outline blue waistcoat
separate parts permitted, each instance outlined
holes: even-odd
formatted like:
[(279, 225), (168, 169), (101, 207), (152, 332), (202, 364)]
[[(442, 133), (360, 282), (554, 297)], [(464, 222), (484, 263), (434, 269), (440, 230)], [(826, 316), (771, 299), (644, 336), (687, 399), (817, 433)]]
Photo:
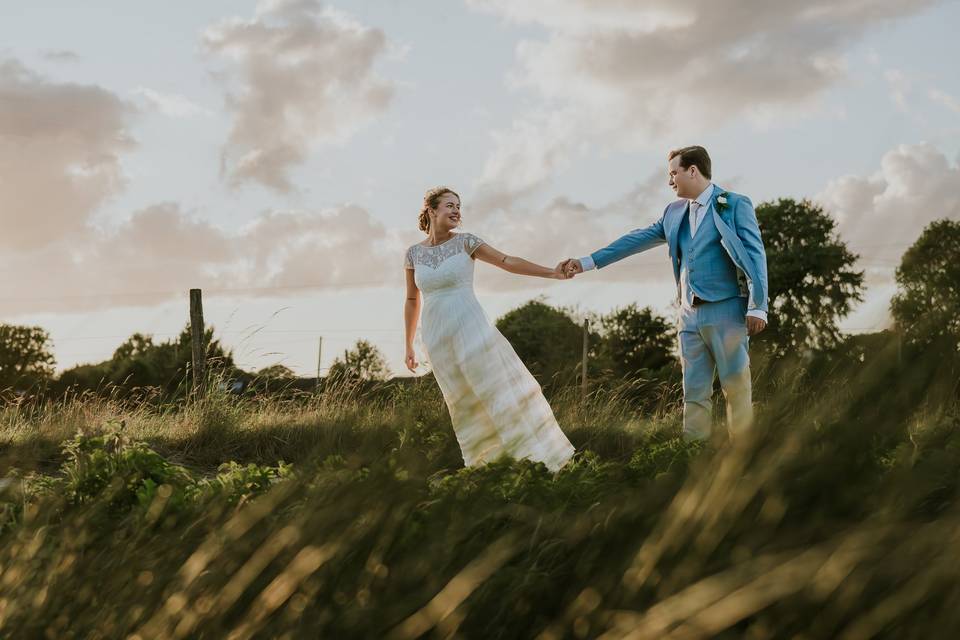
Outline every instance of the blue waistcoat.
[(686, 279), (688, 295), (695, 294), (706, 302), (716, 302), (740, 296), (743, 294), (736, 267), (727, 252), (721, 244), (721, 236), (712, 215), (704, 215), (694, 236), (691, 238), (690, 231), (689, 208), (684, 217), (678, 232), (678, 239), (681, 279)]

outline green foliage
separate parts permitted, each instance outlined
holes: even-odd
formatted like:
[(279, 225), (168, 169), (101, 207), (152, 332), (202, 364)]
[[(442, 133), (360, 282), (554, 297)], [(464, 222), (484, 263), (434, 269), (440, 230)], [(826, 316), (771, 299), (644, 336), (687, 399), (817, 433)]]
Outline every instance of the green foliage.
[(677, 367), (676, 350), (676, 330), (675, 325), (649, 307), (640, 308), (635, 304), (625, 306), (600, 317), (602, 339), (597, 350), (597, 359), (602, 367), (608, 370), (614, 378), (628, 380), (643, 377), (660, 378), (669, 376), (670, 370)]
[(231, 506), (249, 499), (266, 491), (274, 484), (292, 476), (292, 467), (281, 462), (277, 467), (264, 466), (253, 463), (241, 464), (231, 461), (221, 465), (215, 477), (201, 480), (192, 487), (188, 494), (194, 497), (201, 497), (206, 500), (219, 497), (227, 504)]
[[(630, 388), (624, 395), (638, 408), (651, 406), (657, 403), (661, 385), (679, 381), (679, 367), (674, 353), (676, 349), (676, 329), (671, 323), (648, 307), (642, 309), (632, 304), (601, 316), (591, 318), (588, 346), (588, 379), (594, 383)], [(569, 309), (553, 307), (537, 299), (511, 311), (497, 321), (497, 327), (509, 341), (526, 366), (550, 395), (555, 397), (563, 388), (579, 383), (583, 353), (583, 329)]]
[(582, 356), (583, 330), (564, 309), (555, 308), (537, 299), (507, 313), (497, 320), (496, 327), (508, 340), (524, 364), (543, 386), (557, 387), (571, 384), (576, 381)]
[(584, 451), (555, 474), (548, 471), (545, 465), (525, 460), (518, 461), (503, 459), (478, 467), (466, 468), (435, 479), (431, 484), (430, 493), (433, 499), (467, 505), (471, 508), (477, 508), (521, 504), (544, 509), (558, 509), (587, 506), (601, 497), (605, 491), (613, 491), (629, 480), (623, 465), (602, 460), (592, 451)]
[(276, 468), (253, 463), (241, 464), (231, 461), (222, 464), (214, 477), (203, 477), (170, 461), (144, 442), (133, 440), (123, 434), (123, 425), (112, 425), (103, 433), (95, 435), (79, 433), (63, 444), (64, 461), (56, 475), (30, 473), (22, 479), (16, 502), (7, 502), (0, 494), (0, 533), (20, 520), (23, 504), (44, 504), (50, 517), (53, 511), (67, 511), (78, 506), (92, 505), (114, 519), (135, 512), (145, 514), (154, 504), (161, 503), (166, 513), (196, 510), (213, 500), (229, 506), (240, 504), (266, 491), (274, 484), (292, 475), (292, 467), (281, 462)]
[(343, 358), (337, 358), (331, 366), (328, 375), (335, 380), (359, 381), (382, 381), (387, 379), (390, 374), (385, 358), (378, 348), (366, 340), (358, 340), (353, 349), (345, 351)]
[(671, 473), (682, 476), (687, 472), (690, 462), (705, 449), (705, 445), (701, 441), (686, 442), (681, 438), (674, 438), (664, 442), (652, 443), (647, 447), (637, 450), (629, 462), (628, 466), (631, 471), (642, 477), (653, 479), (661, 473)]
[(35, 327), (0, 324), (0, 389), (10, 388), (25, 390), (48, 381), (53, 377), (55, 360), (52, 351), (49, 333), (40, 327)]
[[(175, 339), (163, 342), (155, 342), (152, 336), (136, 333), (116, 348), (111, 359), (98, 364), (82, 365), (67, 370), (62, 373), (58, 382), (60, 390), (71, 388), (83, 390), (95, 390), (110, 387), (126, 389), (157, 388), (167, 395), (185, 391), (185, 383), (192, 366), (192, 351), (190, 330), (188, 325)], [(205, 333), (208, 374), (212, 376), (235, 376), (239, 374), (233, 362), (232, 353), (226, 350), (214, 336), (214, 328), (208, 328)]]
[(849, 251), (844, 241), (836, 234), (836, 222), (822, 207), (808, 200), (780, 199), (758, 205), (756, 209), (767, 255), (770, 306), (769, 327), (752, 342), (763, 346), (775, 359), (790, 354), (798, 354), (808, 349), (832, 348), (841, 340), (838, 322), (850, 312), (854, 304), (862, 300), (863, 272), (855, 268), (857, 256)]
[(940, 220), (932, 223), (925, 229), (915, 243), (906, 251), (896, 272), (898, 291), (891, 303), (891, 311), (899, 327), (911, 344), (922, 348), (940, 344), (948, 353), (960, 351), (960, 260), (960, 222), (949, 220)]
[(78, 434), (64, 445), (66, 461), (61, 468), (63, 475), (62, 495), (69, 503), (80, 504), (105, 497), (113, 508), (126, 509), (142, 501), (141, 493), (145, 487), (167, 485), (182, 487), (192, 482), (192, 477), (185, 469), (173, 464), (142, 442), (132, 442), (125, 438), (121, 430), (103, 435), (92, 435)]
[(280, 364), (276, 364), (260, 369), (255, 375), (259, 378), (274, 380), (290, 380), (296, 377), (296, 375), (290, 368)]

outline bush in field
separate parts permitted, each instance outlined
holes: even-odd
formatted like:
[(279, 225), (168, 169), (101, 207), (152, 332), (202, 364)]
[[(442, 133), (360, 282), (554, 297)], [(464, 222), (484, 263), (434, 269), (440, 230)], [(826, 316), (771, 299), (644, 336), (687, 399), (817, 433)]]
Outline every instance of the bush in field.
[(647, 447), (637, 450), (628, 464), (628, 468), (639, 476), (653, 479), (659, 474), (668, 472), (680, 476), (685, 475), (692, 460), (705, 449), (704, 443), (698, 441), (686, 442), (681, 438), (675, 438), (664, 442), (652, 443)]
[(228, 504), (233, 505), (265, 492), (275, 483), (292, 475), (292, 468), (288, 465), (281, 463), (276, 467), (272, 467), (249, 463), (245, 465), (230, 461), (220, 466), (215, 477), (201, 480), (193, 485), (188, 493), (197, 499), (209, 500), (215, 498), (220, 498)]
[(104, 508), (108, 516), (120, 517), (137, 510), (144, 512), (160, 498), (166, 511), (173, 512), (199, 508), (205, 501), (218, 500), (228, 505), (235, 505), (264, 492), (277, 482), (291, 475), (291, 467), (282, 463), (276, 467), (228, 462), (221, 465), (214, 477), (204, 477), (170, 461), (143, 442), (130, 439), (116, 425), (103, 434), (95, 435), (80, 433), (63, 444), (64, 460), (57, 475), (31, 473), (23, 477), (19, 504), (5, 501), (0, 495), (0, 532), (20, 518), (23, 503), (43, 502), (47, 507), (62, 510), (88, 504)]
[(146, 488), (162, 485), (174, 486), (181, 489), (193, 482), (192, 476), (183, 468), (173, 464), (142, 442), (130, 442), (119, 432), (95, 436), (80, 434), (63, 446), (67, 461), (60, 467), (63, 474), (62, 496), (70, 503), (78, 504), (106, 497), (111, 505), (119, 509), (126, 509), (142, 501), (141, 492)]

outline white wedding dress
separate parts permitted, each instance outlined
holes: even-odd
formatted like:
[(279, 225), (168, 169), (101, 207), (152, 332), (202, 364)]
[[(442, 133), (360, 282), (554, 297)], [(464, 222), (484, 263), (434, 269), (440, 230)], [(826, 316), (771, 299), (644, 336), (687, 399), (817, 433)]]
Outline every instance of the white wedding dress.
[(575, 450), (560, 428), (538, 382), (525, 367), (510, 344), (490, 322), (475, 296), (473, 288), (474, 264), (473, 254), (484, 242), (470, 233), (457, 233), (453, 238), (436, 246), (414, 245), (406, 253), (405, 268), (414, 270), (415, 280), (423, 296), (421, 335), (428, 359), (449, 410), (454, 430), (467, 466), (477, 465), (505, 456), (542, 462), (551, 470), (557, 470), (571, 458)]

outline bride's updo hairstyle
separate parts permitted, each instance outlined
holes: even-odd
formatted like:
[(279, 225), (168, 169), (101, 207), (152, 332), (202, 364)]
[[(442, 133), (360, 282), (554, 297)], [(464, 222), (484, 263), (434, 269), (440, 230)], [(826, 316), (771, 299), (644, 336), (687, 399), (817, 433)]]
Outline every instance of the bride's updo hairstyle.
[(429, 210), (437, 208), (442, 197), (447, 194), (451, 194), (460, 199), (460, 195), (448, 188), (443, 186), (439, 186), (431, 189), (425, 193), (422, 206), (419, 215), (419, 227), (421, 231), (429, 234), (430, 228), (430, 221)]

